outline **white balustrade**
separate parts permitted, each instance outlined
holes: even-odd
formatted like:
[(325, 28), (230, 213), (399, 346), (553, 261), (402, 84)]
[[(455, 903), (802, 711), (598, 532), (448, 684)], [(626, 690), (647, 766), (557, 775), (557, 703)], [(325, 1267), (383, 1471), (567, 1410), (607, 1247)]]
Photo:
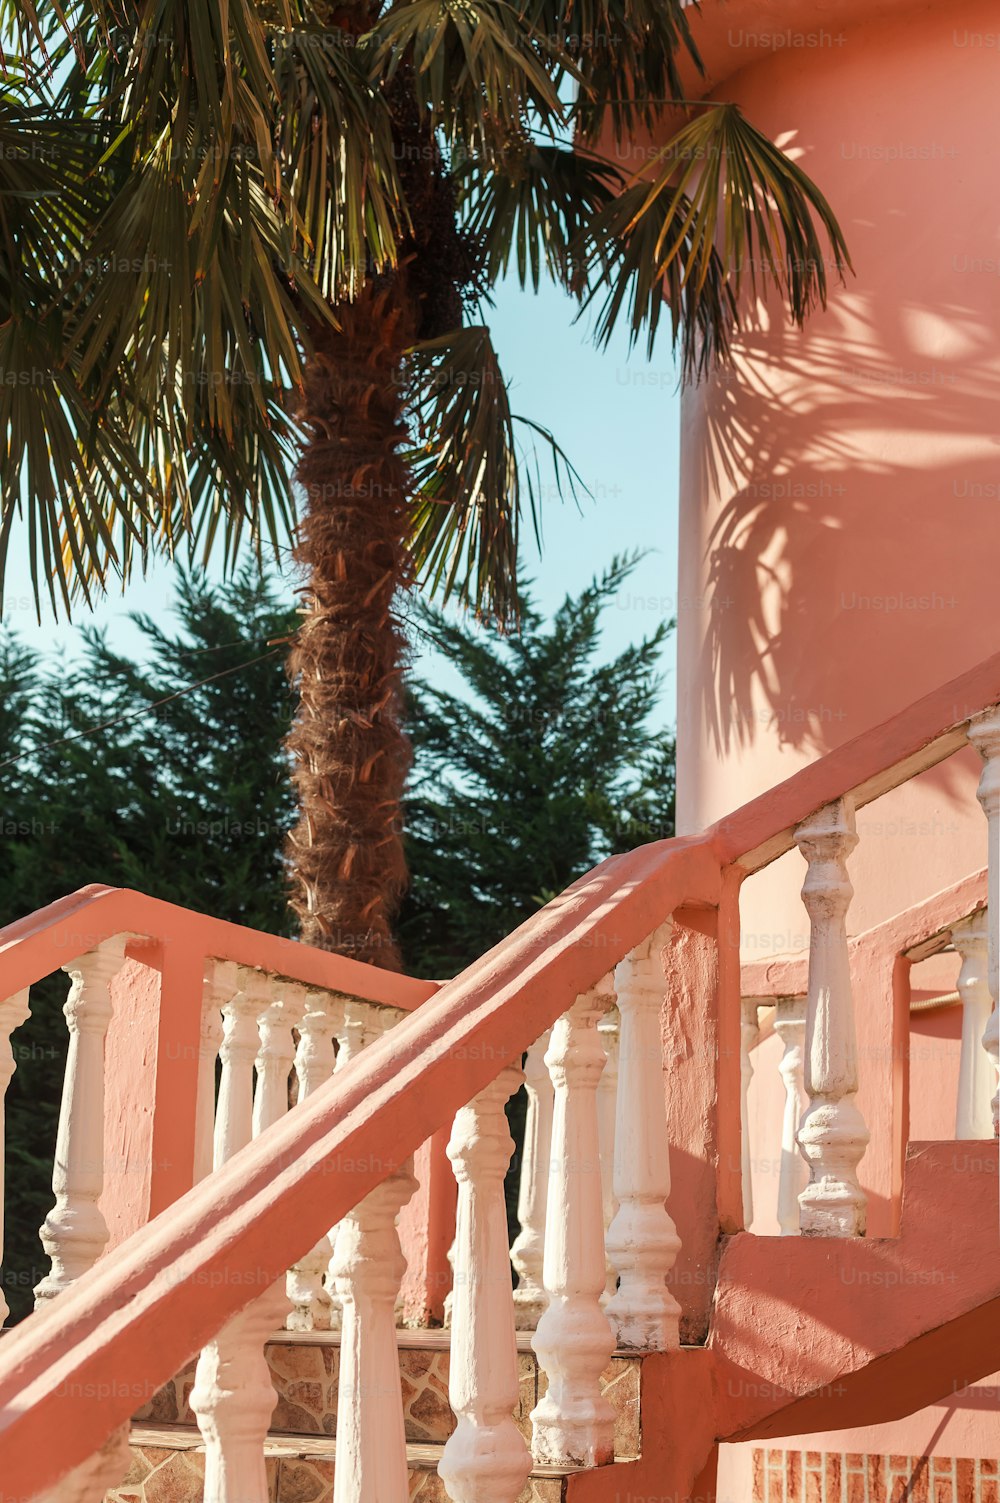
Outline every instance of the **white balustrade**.
[(805, 998), (779, 998), (776, 1003), (774, 1028), (784, 1047), (779, 1069), (785, 1092), (782, 1126), (777, 1208), (777, 1217), (782, 1235), (798, 1235), (800, 1231), (800, 1197), (808, 1177), (805, 1161), (798, 1148), (797, 1136), (799, 1124), (807, 1103), (804, 1084), (804, 1050), (806, 1019)]
[[(335, 1036), (337, 1043), (334, 1073), (338, 1073), (378, 1036), (386, 1021), (381, 1011), (354, 999), (347, 997), (336, 1021)], [(330, 1299), (329, 1316), (331, 1329), (339, 1329), (341, 1321), (341, 1303), (336, 1281), (334, 1263), (339, 1226), (334, 1226), (329, 1233), (329, 1242), (333, 1250), (325, 1279), (325, 1287)]]
[(741, 1126), (741, 1175), (743, 1214), (743, 1226), (748, 1229), (752, 1226), (754, 1215), (752, 1168), (749, 1115), (749, 1091), (754, 1072), (751, 1051), (759, 1040), (758, 1003), (757, 998), (743, 998), (741, 1016), (740, 1086)]
[(547, 1032), (527, 1050), (524, 1067), (524, 1080), (527, 1096), (527, 1106), (519, 1181), (517, 1212), (520, 1229), (510, 1251), (511, 1261), (518, 1275), (518, 1284), (514, 1292), (515, 1322), (518, 1329), (534, 1329), (547, 1301), (543, 1280), (544, 1234), (546, 1205), (550, 1173), (553, 1094), (551, 1079), (544, 1058), (551, 1034)]
[(678, 1347), (680, 1308), (666, 1283), (681, 1243), (666, 1205), (671, 1184), (660, 1018), (666, 987), (661, 953), (669, 935), (669, 923), (662, 926), (615, 967), (615, 987), (621, 1021), (614, 1182), (619, 1207), (607, 1235), (608, 1252), (619, 1275), (619, 1289), (606, 1305), (621, 1347), (642, 1350), (668, 1350)]
[(458, 1184), (449, 1378), (449, 1399), (458, 1424), (446, 1444), (437, 1470), (453, 1503), (516, 1503), (531, 1471), (531, 1455), (513, 1419), (519, 1391), (514, 1312), (506, 1247), (507, 1231), (504, 1178), (514, 1146), (507, 1124), (504, 1104), (520, 1084), (521, 1071), (511, 1067), (456, 1115), (448, 1150)]
[(990, 1139), (994, 1134), (991, 1102), (997, 1078), (995, 1066), (984, 1046), (984, 1035), (993, 1007), (988, 975), (988, 916), (985, 910), (951, 926), (952, 943), (961, 960), (957, 986), (963, 1009), (961, 1045), (955, 1131), (957, 1139)]
[(194, 1181), (199, 1182), (212, 1171), (214, 1156), (214, 1138), (216, 1111), (216, 1066), (223, 1038), (223, 1006), (232, 1000), (237, 990), (235, 963), (209, 959), (206, 963), (197, 1067), (197, 1089), (195, 1122)]
[[(8, 1088), (16, 1068), (12, 1034), (30, 1017), (29, 990), (25, 988), (0, 1003), (0, 1260), (4, 1249), (4, 1209), (6, 1142), (5, 1102)], [(9, 1313), (9, 1307), (0, 1284), (0, 1327), (5, 1322)]]
[[(619, 1072), (620, 1016), (615, 1005), (604, 1013), (597, 1026), (606, 1056), (606, 1062), (598, 1086), (597, 1097), (598, 1127), (602, 1191), (602, 1209), (605, 1238), (618, 1210), (618, 1201), (614, 1191), (615, 1132), (617, 1116), (617, 1097)], [(606, 1250), (605, 1255), (605, 1289), (600, 1300), (604, 1306), (616, 1292), (618, 1279), (617, 1271)]]
[[(284, 1278), (264, 1291), (226, 1325), (199, 1355), (190, 1403), (205, 1443), (205, 1477), (203, 1503), (270, 1503), (263, 1446), (277, 1399), (264, 1353), (265, 1342), (283, 1325), (288, 1309)], [(214, 1162), (217, 1169), (287, 1110), (287, 1085), (292, 1056), (290, 1045), (294, 1000), (286, 1012), (277, 996), (278, 983), (262, 972), (238, 966), (232, 972), (222, 968), (215, 974), (224, 994), (234, 983), (238, 989), (222, 1004), (223, 1038), (219, 1053), (222, 1067), (214, 1139)], [(255, 1101), (253, 1073), (256, 1060), (259, 1072)], [(279, 1087), (284, 1068), (284, 1101)]]
[(251, 1140), (253, 1133), (254, 1099), (254, 1068), (260, 1045), (259, 1018), (271, 1002), (271, 978), (248, 967), (234, 966), (232, 972), (223, 973), (219, 983), (230, 980), (237, 990), (223, 1003), (223, 1038), (219, 1053), (221, 1068), (214, 1134), (214, 1168), (220, 1167)]
[[(983, 1038), (983, 1044), (992, 1060), (995, 1070), (1000, 1071), (1000, 1017), (997, 1012), (1000, 995), (1000, 915), (1000, 706), (996, 706), (969, 721), (968, 739), (979, 752), (984, 764), (978, 788), (978, 798), (987, 820), (988, 936), (988, 981), (993, 1007)], [(1000, 1095), (996, 1074), (993, 1080), (992, 1112), (995, 1135), (1000, 1130)]]
[(282, 1325), (288, 1307), (283, 1280), (268, 1289), (228, 1323), (199, 1356), (189, 1402), (205, 1444), (205, 1473), (203, 1503), (270, 1503), (271, 1496), (266, 1475), (264, 1443), (277, 1398), (265, 1356), (265, 1344)]
[[(606, 1056), (596, 1025), (614, 997), (609, 984), (582, 995), (553, 1028), (545, 1059), (554, 1087), (550, 1180), (546, 1213), (543, 1271), (548, 1301), (531, 1342), (548, 1380), (548, 1389), (532, 1412), (532, 1453), (539, 1462), (570, 1467), (602, 1465), (613, 1459), (614, 1411), (601, 1390), (600, 1379), (615, 1347), (613, 1330), (599, 1300), (606, 1283), (601, 1179), (596, 1095)], [(619, 1117), (618, 1150), (623, 1150)]]
[(340, 1366), (338, 1388), (334, 1503), (408, 1503), (408, 1474), (394, 1306), (405, 1267), (395, 1220), (417, 1187), (408, 1163), (395, 1170), (338, 1224), (332, 1268), (341, 1309)]
[(52, 1263), (50, 1272), (35, 1289), (36, 1304), (65, 1290), (97, 1261), (108, 1240), (108, 1228), (98, 1203), (103, 1189), (104, 1167), (104, 1111), (105, 1103), (104, 1044), (112, 1014), (110, 983), (124, 962), (126, 936), (116, 936), (64, 967), (72, 981), (64, 1011), (69, 1031), (69, 1045), (63, 1085), (53, 1172), (54, 1206), (41, 1228), (41, 1242)]
[[(333, 1033), (343, 1020), (343, 1002), (324, 992), (310, 991), (306, 996), (304, 1013), (299, 1026), (299, 1040), (295, 1058), (295, 1070), (298, 1083), (298, 1101), (303, 1101), (333, 1074), (335, 1062)], [(324, 1281), (332, 1257), (333, 1247), (329, 1236), (324, 1236), (289, 1272), (287, 1290), (292, 1309), (286, 1324), (288, 1329), (298, 1331), (330, 1329), (332, 1316), (332, 1300)]]
[(256, 1085), (253, 1108), (252, 1129), (254, 1138), (287, 1115), (289, 1105), (289, 1087), (296, 1050), (293, 1030), (297, 1028), (304, 1014), (305, 987), (284, 981), (272, 983), (274, 999), (258, 1017), (259, 1047), (256, 1058)]
[(853, 808), (845, 798), (824, 807), (796, 828), (795, 840), (808, 865), (801, 895), (810, 920), (810, 937), (804, 1078), (808, 1104), (798, 1131), (799, 1147), (809, 1167), (809, 1182), (799, 1197), (801, 1231), (804, 1235), (841, 1236), (864, 1235), (867, 1200), (858, 1180), (858, 1167), (870, 1136), (855, 1099), (858, 1087), (857, 1050), (846, 919), (853, 892), (845, 864), (857, 841)]

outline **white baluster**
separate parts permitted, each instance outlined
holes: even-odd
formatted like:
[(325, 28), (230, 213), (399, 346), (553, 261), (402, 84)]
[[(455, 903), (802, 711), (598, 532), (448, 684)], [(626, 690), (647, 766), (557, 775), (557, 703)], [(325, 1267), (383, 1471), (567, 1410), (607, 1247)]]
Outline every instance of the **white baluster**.
[(614, 1350), (614, 1333), (599, 1300), (606, 1285), (602, 1201), (596, 1095), (606, 1056), (596, 1026), (613, 994), (608, 984), (579, 997), (573, 1007), (554, 1026), (545, 1059), (554, 1087), (551, 1168), (545, 1226), (544, 1281), (548, 1301), (531, 1342), (548, 1379), (548, 1389), (532, 1412), (532, 1453), (541, 1462), (563, 1466), (596, 1466), (613, 1460), (614, 1411), (601, 1391), (600, 1378)]
[(806, 1105), (804, 1082), (804, 1051), (806, 1006), (804, 998), (783, 998), (777, 1000), (774, 1026), (784, 1048), (779, 1068), (785, 1091), (785, 1101), (783, 1113), (777, 1207), (777, 1217), (782, 1235), (798, 1235), (800, 1231), (800, 1212), (799, 1197), (805, 1186), (808, 1176), (805, 1162), (798, 1148), (797, 1137), (799, 1123)]
[(41, 1242), (51, 1261), (51, 1271), (35, 1289), (36, 1304), (65, 1290), (97, 1261), (108, 1240), (108, 1228), (98, 1203), (103, 1189), (104, 1161), (104, 1044), (112, 1013), (110, 982), (123, 964), (126, 936), (116, 936), (65, 967), (72, 981), (64, 1012), (70, 1034), (58, 1127), (53, 1176), (54, 1206), (41, 1228)]
[[(347, 997), (338, 1017), (335, 1033), (338, 1048), (333, 1072), (338, 1073), (379, 1035), (385, 1021), (376, 1008)], [(334, 1269), (339, 1224), (330, 1229), (329, 1240), (333, 1251), (324, 1286), (330, 1297), (330, 1328), (336, 1330), (341, 1326), (341, 1302)]]
[(236, 967), (232, 975), (238, 990), (223, 1005), (223, 1039), (219, 1052), (221, 1070), (214, 1136), (214, 1167), (218, 1168), (251, 1140), (253, 1132), (254, 1094), (254, 1067), (260, 1045), (259, 1016), (270, 1005), (271, 979), (262, 973), (246, 967)]
[[(618, 1201), (614, 1191), (614, 1166), (619, 1068), (620, 1018), (617, 1008), (613, 1006), (604, 1014), (596, 1026), (606, 1054), (606, 1063), (599, 1082), (597, 1094), (598, 1127), (601, 1165), (602, 1205), (605, 1239), (618, 1209)], [(606, 1305), (617, 1289), (617, 1271), (607, 1251), (605, 1255), (606, 1284), (601, 1299), (602, 1305)]]
[[(1000, 1076), (1000, 1010), (995, 1002), (989, 1017), (982, 1038), (982, 1046), (991, 1062), (994, 1080)], [(991, 1109), (993, 1136), (1000, 1137), (1000, 1090), (994, 1090), (991, 1100)]]
[[(4, 1248), (4, 1204), (6, 1144), (5, 1102), (9, 1084), (16, 1068), (12, 1033), (30, 1017), (29, 990), (26, 988), (0, 1003), (0, 1258)], [(9, 1313), (9, 1307), (0, 1284), (0, 1327), (5, 1322)]]
[(281, 1328), (288, 1306), (282, 1279), (226, 1324), (216, 1339), (201, 1350), (189, 1402), (205, 1444), (205, 1474), (203, 1503), (270, 1503), (263, 1446), (277, 1398), (264, 1352), (266, 1342)]
[(504, 1179), (514, 1145), (508, 1129), (504, 1105), (521, 1081), (521, 1071), (511, 1067), (456, 1115), (448, 1151), (459, 1186), (456, 1219), (456, 1252), (448, 1394), (458, 1425), (446, 1444), (437, 1470), (454, 1503), (516, 1503), (531, 1471), (531, 1455), (512, 1418), (519, 1392), (514, 1311), (506, 1249), (507, 1231)]
[(983, 911), (951, 926), (952, 942), (962, 961), (957, 984), (963, 1007), (962, 1032), (956, 1116), (956, 1139), (990, 1139), (994, 1134), (991, 1103), (997, 1079), (996, 1069), (983, 1043), (993, 1006), (988, 977), (988, 913)]
[(207, 960), (205, 970), (201, 1026), (199, 1042), (195, 1129), (194, 1182), (200, 1182), (213, 1168), (216, 1101), (216, 1066), (223, 1037), (222, 1009), (233, 997), (237, 989), (235, 963)]
[(547, 1302), (543, 1280), (544, 1234), (547, 1195), (550, 1172), (553, 1095), (551, 1079), (544, 1058), (551, 1032), (547, 1032), (527, 1050), (524, 1068), (524, 1080), (527, 1096), (527, 1107), (520, 1173), (517, 1212), (520, 1230), (510, 1250), (511, 1261), (518, 1275), (518, 1284), (514, 1292), (515, 1322), (518, 1329), (533, 1329)]
[[(333, 1073), (335, 1061), (333, 1037), (335, 1029), (342, 1024), (343, 1003), (322, 992), (312, 991), (307, 994), (295, 1059), (295, 1068), (298, 1081), (298, 1100), (302, 1102)], [(334, 1250), (329, 1236), (325, 1236), (289, 1271), (287, 1288), (288, 1296), (293, 1308), (286, 1323), (288, 1329), (298, 1331), (329, 1329), (331, 1324), (331, 1295), (323, 1283)]]
[(341, 1308), (341, 1336), (333, 1503), (408, 1503), (408, 1473), (394, 1307), (406, 1266), (395, 1225), (398, 1214), (417, 1188), (408, 1163), (391, 1174), (339, 1223), (332, 1266)]
[[(263, 1447), (277, 1398), (264, 1352), (265, 1342), (282, 1327), (289, 1306), (282, 1278), (226, 1324), (200, 1354), (189, 1402), (205, 1444), (205, 1477), (203, 1503), (270, 1503)], [(219, 1052), (222, 1065), (214, 1144), (216, 1169), (252, 1140), (255, 1127), (262, 1131), (282, 1114), (277, 1082), (288, 1047), (290, 1026), (271, 999), (275, 983), (265, 973), (241, 966), (235, 974), (222, 972), (220, 984), (236, 983), (239, 989), (223, 1006), (223, 1041)], [(253, 1069), (260, 1052), (260, 1088), (254, 1102)]]
[(810, 1180), (800, 1196), (800, 1228), (803, 1235), (831, 1236), (864, 1235), (867, 1198), (859, 1183), (857, 1170), (870, 1136), (855, 1099), (858, 1086), (857, 1050), (846, 924), (846, 915), (853, 893), (845, 862), (857, 842), (853, 809), (845, 798), (823, 808), (796, 828), (795, 840), (808, 864), (801, 895), (810, 919), (810, 941), (804, 1078), (808, 1104), (797, 1135), (800, 1149), (809, 1166)]
[(619, 1290), (605, 1307), (616, 1331), (618, 1346), (641, 1350), (668, 1350), (678, 1347), (680, 1307), (665, 1282), (681, 1246), (676, 1227), (666, 1207), (671, 1182), (660, 1017), (666, 991), (662, 954), (670, 930), (667, 922), (616, 966), (615, 980), (621, 1024), (618, 1104), (614, 1185), (620, 1206), (607, 1235), (608, 1250), (619, 1276)]
[(754, 1219), (749, 1112), (749, 1091), (754, 1072), (751, 1051), (759, 1039), (758, 1003), (756, 998), (742, 998), (740, 1074), (741, 1088), (741, 1165), (743, 1216), (744, 1228), (750, 1229)]
[(94, 1503), (98, 1499), (103, 1499), (107, 1491), (120, 1485), (131, 1465), (131, 1452), (129, 1444), (130, 1426), (126, 1425), (113, 1432), (100, 1449), (51, 1488), (35, 1496), (31, 1503)]
[(254, 1098), (252, 1127), (254, 1138), (287, 1115), (289, 1101), (289, 1084), (296, 1052), (293, 1030), (301, 1021), (304, 1010), (305, 987), (285, 982), (274, 982), (272, 992), (273, 1000), (261, 1013), (258, 1019), (260, 1045), (256, 1057), (257, 1078)]
[[(1000, 1016), (997, 1003), (1000, 998), (1000, 877), (1000, 706), (996, 706), (969, 722), (968, 738), (980, 753), (984, 764), (978, 788), (978, 798), (987, 819), (988, 881), (988, 980), (993, 1006), (983, 1037), (983, 1045), (992, 1060), (995, 1069), (1000, 1070)], [(1000, 1131), (1000, 1091), (994, 1076), (992, 1104), (994, 1135)]]

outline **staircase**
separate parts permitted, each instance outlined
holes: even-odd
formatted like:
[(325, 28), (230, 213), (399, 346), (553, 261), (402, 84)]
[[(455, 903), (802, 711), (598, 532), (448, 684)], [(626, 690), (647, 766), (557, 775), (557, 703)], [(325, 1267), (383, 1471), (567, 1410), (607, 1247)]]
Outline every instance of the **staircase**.
[[(718, 1444), (888, 1419), (995, 1368), (1000, 1322), (996, 1145), (907, 1142), (904, 1074), (893, 1061), (909, 960), (955, 933), (986, 935), (990, 994), (996, 1004), (1000, 851), (1000, 655), (780, 785), (702, 836), (657, 843), (603, 863), (452, 982), (436, 988), (114, 889), (88, 889), (0, 932), (0, 1038), (26, 1025), (32, 984), (61, 964), (69, 973), (69, 1050), (38, 1310), (0, 1342), (0, 1502), (233, 1503), (397, 1503), (414, 1496), (464, 1503), (712, 1497)], [(854, 810), (973, 742), (982, 755), (987, 869), (870, 935), (847, 939)], [(784, 1186), (789, 1235), (770, 1239), (748, 1233), (745, 1103), (748, 999), (796, 993), (802, 991), (802, 1118), (789, 1129), (805, 1163), (805, 1183)], [(773, 978), (739, 971), (739, 887), (744, 878), (797, 846), (803, 858), (810, 952)], [(513, 1149), (503, 1108), (523, 1079), (529, 1092), (517, 1239), (508, 1257), (503, 1181)], [(995, 1004), (985, 1038), (995, 1088), (998, 1048)], [(887, 1223), (866, 1237), (872, 1184)], [(958, 1121), (983, 1115), (971, 1098), (955, 1104)], [(962, 1080), (984, 1078), (971, 1051)]]
[[(265, 1444), (270, 1499), (307, 1503), (327, 1503), (333, 1496), (340, 1344), (338, 1332), (287, 1333), (267, 1345), (265, 1352), (277, 1398)], [(134, 1418), (131, 1435), (132, 1462), (121, 1486), (107, 1493), (108, 1503), (200, 1503), (204, 1482), (204, 1444), (187, 1401), (195, 1378), (194, 1364), (161, 1390)], [(446, 1503), (447, 1495), (436, 1471), (445, 1445), (456, 1424), (448, 1399), (449, 1333), (441, 1330), (398, 1330), (399, 1367), (404, 1416), (410, 1495), (430, 1503)], [(640, 1446), (639, 1409), (642, 1358), (623, 1352), (612, 1357), (600, 1380), (601, 1391), (614, 1408), (614, 1455), (625, 1462), (638, 1457)], [(530, 1413), (544, 1392), (547, 1380), (530, 1348), (530, 1332), (517, 1336), (519, 1394), (513, 1420), (528, 1444), (531, 1437)], [(523, 1496), (539, 1503), (562, 1503), (569, 1471), (565, 1468), (536, 1466)]]

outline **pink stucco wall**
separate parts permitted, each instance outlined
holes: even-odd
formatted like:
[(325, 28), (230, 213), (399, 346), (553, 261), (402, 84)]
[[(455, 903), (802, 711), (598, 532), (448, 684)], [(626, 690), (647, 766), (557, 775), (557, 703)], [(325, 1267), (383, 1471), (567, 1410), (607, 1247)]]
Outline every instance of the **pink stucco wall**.
[[(683, 411), (678, 713), (680, 828), (697, 830), (821, 753), (849, 739), (993, 650), (999, 637), (995, 601), (1000, 549), (1000, 340), (998, 170), (992, 121), (1000, 63), (996, 6), (970, 3), (743, 3), (704, 6), (698, 26), (712, 61), (712, 97), (736, 99), (753, 122), (791, 148), (827, 194), (847, 235), (857, 274), (799, 334), (773, 300), (743, 341), (738, 374), (689, 391)], [(969, 752), (860, 814), (861, 844), (850, 864), (857, 894), (850, 925), (858, 932), (982, 863), (984, 829), (973, 796), (978, 760)], [(801, 860), (793, 852), (746, 884), (742, 901), (747, 959), (792, 948), (802, 929)]]
[[(996, 582), (1000, 574), (1000, 173), (995, 148), (995, 104), (1000, 76), (1000, 21), (994, 4), (889, 0), (735, 0), (725, 8), (709, 0), (695, 25), (709, 63), (710, 97), (737, 100), (752, 121), (791, 149), (828, 196), (847, 235), (856, 273), (798, 333), (773, 299), (742, 339), (737, 372), (688, 392), (683, 405), (678, 653), (678, 829), (696, 831), (995, 650), (1000, 636)], [(848, 923), (854, 934), (874, 925), (985, 863), (985, 825), (975, 797), (979, 758), (967, 751), (860, 813), (860, 843), (849, 864), (856, 895)], [(998, 1380), (991, 1379), (895, 1425), (787, 1441), (802, 1449), (995, 1455)], [(913, 1017), (910, 1056), (911, 1137), (953, 1137), (958, 1008)], [(801, 950), (805, 943), (801, 858), (793, 851), (745, 883), (741, 896), (743, 956), (750, 961)], [(750, 1497), (749, 1447), (723, 1447), (717, 1497), (733, 1503)], [(776, 1230), (771, 1156), (761, 1148), (755, 1166), (756, 1231)], [(758, 1079), (753, 1106), (758, 1144), (777, 1141), (781, 1101)], [(773, 1039), (760, 1050), (762, 1074), (773, 1079), (780, 1050)]]

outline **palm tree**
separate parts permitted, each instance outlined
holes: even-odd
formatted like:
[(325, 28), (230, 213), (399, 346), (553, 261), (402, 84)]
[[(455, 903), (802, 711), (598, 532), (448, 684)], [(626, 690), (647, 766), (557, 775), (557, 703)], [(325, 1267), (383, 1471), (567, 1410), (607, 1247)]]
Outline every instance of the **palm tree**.
[[(491, 285), (512, 268), (524, 286), (551, 275), (593, 313), (599, 342), (623, 322), (652, 349), (665, 308), (686, 379), (727, 358), (743, 291), (777, 290), (797, 323), (826, 298), (825, 241), (840, 272), (850, 263), (839, 227), (817, 187), (730, 104), (686, 104), (681, 75), (700, 66), (680, 0), (418, 0), (333, 4), (320, 0), (95, 0), (2, 0), (13, 50), (0, 95), (0, 367), (34, 371), (38, 385), (1, 384), (0, 569), (19, 510), (36, 581), (67, 602), (160, 551), (281, 547), (293, 531), (292, 468), (305, 501), (294, 535), (304, 618), (288, 657), (301, 702), (290, 744), (300, 817), (289, 844), (294, 903), (305, 939), (388, 967), (398, 965), (391, 920), (405, 881), (399, 802), (409, 761), (399, 694), (407, 650), (399, 605), (417, 581), (503, 623), (516, 619), (519, 530), (538, 500), (530, 466), (521, 462), (517, 424), (549, 449), (567, 486), (574, 478), (551, 434), (514, 415), (483, 313)], [(683, 123), (635, 176), (605, 152), (675, 116)]]

